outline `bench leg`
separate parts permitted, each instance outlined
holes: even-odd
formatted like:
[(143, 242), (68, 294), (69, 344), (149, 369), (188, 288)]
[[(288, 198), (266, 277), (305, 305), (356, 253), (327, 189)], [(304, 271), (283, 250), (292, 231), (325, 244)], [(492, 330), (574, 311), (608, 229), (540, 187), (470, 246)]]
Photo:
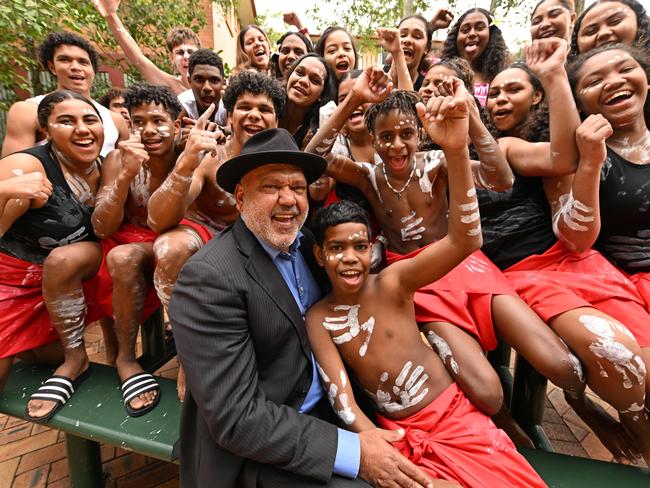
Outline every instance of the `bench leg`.
[(511, 406), (511, 402), (513, 386), (513, 379), (509, 368), (511, 353), (511, 347), (503, 341), (499, 341), (495, 350), (488, 352), (487, 356), (490, 363), (498, 374), (503, 389), (504, 397), (504, 403), (509, 409)]
[(549, 451), (553, 451), (549, 440), (542, 428), (546, 396), (547, 379), (539, 373), (522, 357), (518, 355), (515, 364), (515, 373), (511, 409), (513, 416), (519, 425), (523, 427), (537, 448)]
[(66, 438), (69, 472), (70, 480), (72, 488), (98, 488), (104, 486), (104, 478), (102, 470), (102, 463), (99, 443), (68, 434), (66, 434)]

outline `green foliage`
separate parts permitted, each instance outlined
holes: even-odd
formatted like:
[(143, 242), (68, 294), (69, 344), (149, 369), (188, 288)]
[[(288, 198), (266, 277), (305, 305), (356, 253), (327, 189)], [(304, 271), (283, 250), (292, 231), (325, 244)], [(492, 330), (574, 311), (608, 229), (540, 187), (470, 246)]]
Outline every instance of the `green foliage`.
[[(25, 90), (34, 95), (46, 92), (49, 88), (43, 84), (37, 57), (38, 46), (50, 32), (64, 29), (81, 33), (92, 41), (100, 53), (103, 63), (121, 68), (133, 79), (140, 79), (139, 73), (125, 62), (116, 63), (115, 54), (120, 52), (103, 19), (89, 0), (1, 0), (0, 5), (0, 87), (5, 87), (9, 93), (17, 89)], [(157, 0), (123, 0), (119, 12), (128, 30), (154, 63), (163, 69), (172, 70), (164, 41), (167, 33), (173, 27), (188, 26), (197, 32), (206, 24), (203, 9), (197, 6), (202, 4), (193, 0), (175, 0), (171, 2), (161, 2)], [(5, 96), (0, 101), (0, 110), (6, 110), (15, 98)], [(233, 5), (233, 0), (217, 0), (218, 5)]]

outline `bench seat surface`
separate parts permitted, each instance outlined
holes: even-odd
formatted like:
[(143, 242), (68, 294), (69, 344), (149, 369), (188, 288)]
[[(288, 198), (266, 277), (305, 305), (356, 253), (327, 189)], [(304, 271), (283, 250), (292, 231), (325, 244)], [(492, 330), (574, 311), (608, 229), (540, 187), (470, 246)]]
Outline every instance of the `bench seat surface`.
[[(91, 363), (92, 373), (80, 386), (72, 397), (47, 424), (51, 427), (76, 436), (99, 442), (104, 442), (166, 461), (172, 460), (172, 448), (178, 437), (179, 428), (180, 404), (177, 397), (175, 381), (166, 378), (156, 377), (161, 389), (160, 403), (150, 412), (138, 418), (132, 418), (127, 415), (123, 406), (119, 380), (114, 367)], [(29, 396), (52, 374), (53, 368), (20, 362), (13, 365), (4, 391), (0, 395), (0, 412), (16, 417), (25, 418), (25, 409)]]

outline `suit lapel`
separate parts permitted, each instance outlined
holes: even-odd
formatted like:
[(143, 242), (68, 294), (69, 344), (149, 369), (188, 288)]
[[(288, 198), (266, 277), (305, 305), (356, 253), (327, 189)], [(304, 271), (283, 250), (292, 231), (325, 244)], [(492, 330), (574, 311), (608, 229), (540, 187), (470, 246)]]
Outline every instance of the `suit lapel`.
[(289, 320), (298, 335), (304, 354), (310, 359), (311, 352), (303, 318), (292, 294), (282, 276), (255, 237), (240, 219), (234, 225), (234, 233), (241, 250), (248, 258), (245, 268), (247, 272), (267, 294)]

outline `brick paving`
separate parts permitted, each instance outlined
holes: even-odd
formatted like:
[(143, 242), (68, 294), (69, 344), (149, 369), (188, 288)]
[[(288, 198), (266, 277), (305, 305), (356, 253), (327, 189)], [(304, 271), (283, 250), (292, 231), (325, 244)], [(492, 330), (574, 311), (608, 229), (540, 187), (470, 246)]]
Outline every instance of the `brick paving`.
[[(0, 488), (68, 488), (69, 483), (64, 434), (51, 429), (14, 418), (0, 415)], [(585, 424), (573, 412), (565, 401), (561, 391), (549, 384), (543, 427), (554, 449), (560, 453), (614, 462), (611, 454)], [(109, 445), (102, 445), (101, 452), (107, 488), (179, 488), (178, 465), (153, 459)], [(91, 361), (104, 362), (105, 358), (100, 328), (92, 325), (86, 332), (87, 347)], [(157, 372), (159, 376), (174, 378), (177, 371), (176, 361), (172, 360)], [(613, 409), (592, 394), (588, 394), (615, 416)], [(639, 466), (646, 466), (640, 461)]]

